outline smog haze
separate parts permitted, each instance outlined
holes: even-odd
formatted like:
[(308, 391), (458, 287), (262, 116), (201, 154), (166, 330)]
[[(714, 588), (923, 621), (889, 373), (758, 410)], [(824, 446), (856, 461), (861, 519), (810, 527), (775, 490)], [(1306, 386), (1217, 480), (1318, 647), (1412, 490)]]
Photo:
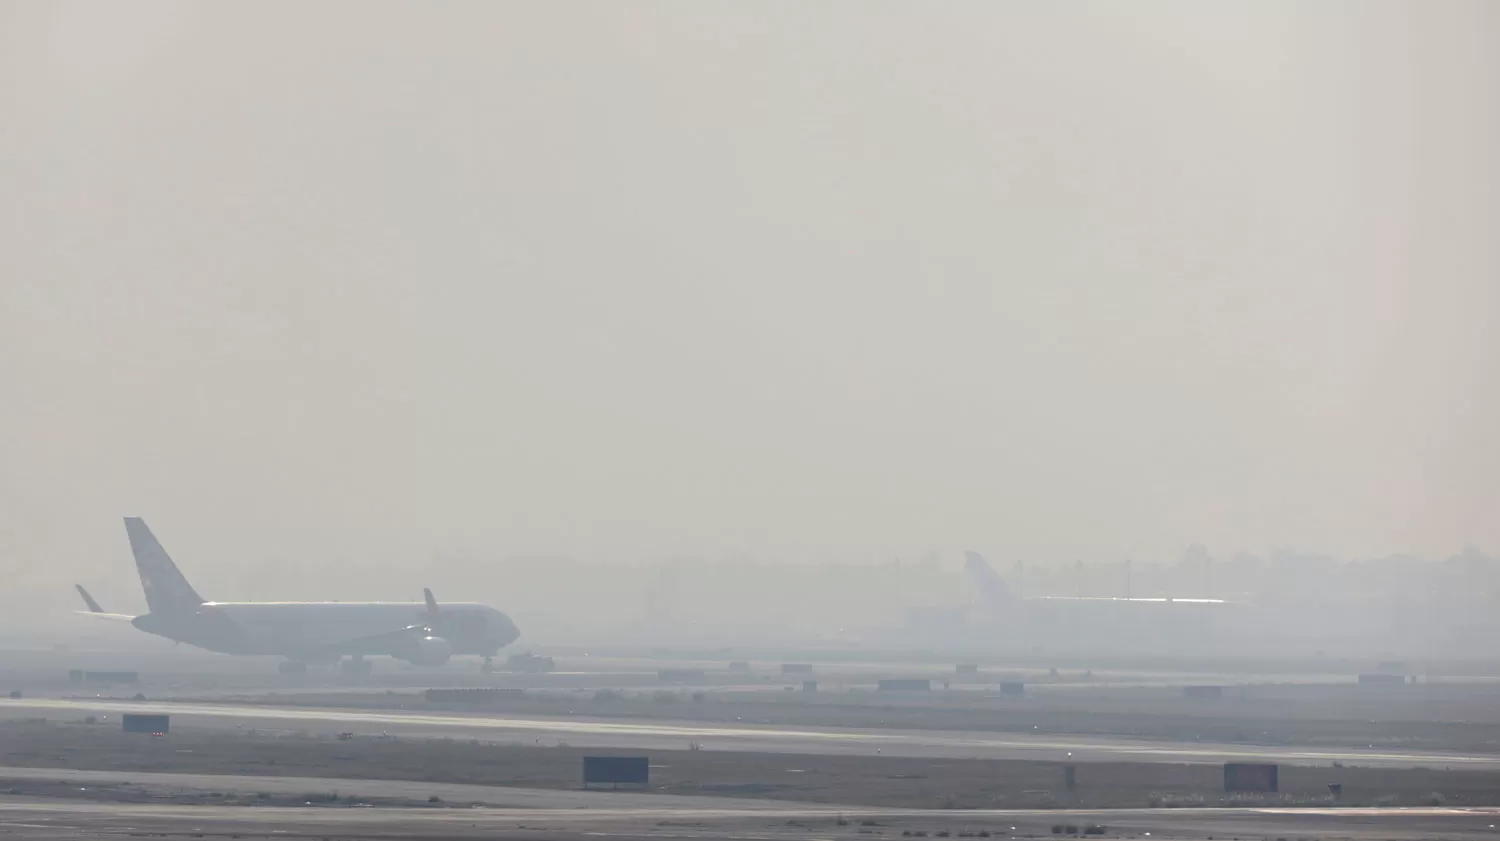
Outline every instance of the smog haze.
[[(968, 546), (1007, 564), (1176, 560), (1191, 543), (1222, 557), (1293, 550), (1351, 559), (1406, 553), (1432, 559), (1500, 546), (1500, 282), (1499, 9), (1483, 2), (828, 3), (262, 4), (3, 2), (0, 9), (0, 549), (9, 577), (0, 602), (9, 618), (50, 617), (76, 608), (73, 581), (90, 583), (105, 607), (142, 608), (119, 517), (145, 516), (206, 598), (419, 598), (421, 587), (511, 607), (525, 629), (544, 599), (558, 612), (606, 604), (599, 569), (638, 613), (659, 563), (911, 563), (870, 604), (899, 610), (928, 551), (951, 573)], [(570, 582), (594, 594), (569, 604)]]

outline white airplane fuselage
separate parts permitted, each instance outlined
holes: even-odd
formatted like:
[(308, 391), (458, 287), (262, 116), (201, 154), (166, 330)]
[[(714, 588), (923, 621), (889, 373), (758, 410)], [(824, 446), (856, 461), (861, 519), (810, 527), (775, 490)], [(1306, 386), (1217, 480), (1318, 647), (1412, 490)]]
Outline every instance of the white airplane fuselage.
[(227, 602), (204, 600), (186, 579), (142, 519), (128, 516), (124, 521), (149, 611), (141, 616), (107, 613), (81, 586), (77, 587), (90, 613), (97, 618), (124, 621), (145, 632), (219, 653), (246, 655), (277, 655), (304, 662), (333, 662), (345, 657), (389, 656), (422, 665), (441, 665), (455, 655), (479, 655), (488, 658), (520, 637), (517, 627), (505, 614), (489, 606), (472, 602), (440, 604), (428, 590), (424, 602)]
[(491, 656), (520, 636), (512, 621), (496, 609), (478, 603), (444, 603), (437, 617), (431, 617), (424, 602), (205, 602), (192, 612), (150, 613), (136, 618), (132, 623), (141, 630), (216, 652), (233, 654), (278, 655), (307, 660), (336, 660), (341, 656), (389, 655), (400, 656), (409, 650), (403, 641), (386, 638), (397, 630), (428, 622), (434, 634), (449, 642), (450, 654)]

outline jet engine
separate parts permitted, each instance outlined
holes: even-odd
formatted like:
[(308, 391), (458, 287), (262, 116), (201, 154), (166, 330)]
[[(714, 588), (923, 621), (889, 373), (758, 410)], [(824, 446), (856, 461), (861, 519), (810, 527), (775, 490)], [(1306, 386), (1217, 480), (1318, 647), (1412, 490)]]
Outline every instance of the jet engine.
[(445, 638), (429, 635), (416, 640), (409, 655), (403, 658), (416, 665), (427, 666), (439, 666), (448, 662), (452, 654), (452, 644)]

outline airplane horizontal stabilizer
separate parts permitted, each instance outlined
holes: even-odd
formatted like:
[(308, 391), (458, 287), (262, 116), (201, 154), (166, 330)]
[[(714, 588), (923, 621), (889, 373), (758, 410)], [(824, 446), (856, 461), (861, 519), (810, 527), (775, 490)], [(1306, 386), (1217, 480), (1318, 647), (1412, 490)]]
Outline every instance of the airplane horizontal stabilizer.
[(136, 617), (128, 614), (122, 614), (108, 613), (100, 611), (76, 610), (76, 614), (109, 621), (128, 622), (133, 622)]
[(135, 617), (130, 615), (109, 613), (103, 610), (100, 605), (82, 585), (75, 584), (75, 588), (85, 603), (88, 609), (84, 611), (75, 611), (75, 612), (99, 618), (116, 621), (133, 621)]

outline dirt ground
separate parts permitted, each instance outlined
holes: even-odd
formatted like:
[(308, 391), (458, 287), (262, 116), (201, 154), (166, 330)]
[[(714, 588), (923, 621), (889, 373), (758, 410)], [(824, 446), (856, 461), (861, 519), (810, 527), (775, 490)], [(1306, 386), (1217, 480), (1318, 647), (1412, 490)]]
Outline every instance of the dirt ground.
[[(1330, 805), (1329, 783), (1343, 784), (1342, 805), (1500, 805), (1500, 773), (1425, 769), (1306, 768), (1282, 766), (1279, 795), (1227, 796), (1222, 791), (1222, 768), (1212, 765), (1103, 763), (1078, 765), (1076, 792), (1066, 789), (1063, 764), (1048, 762), (957, 760), (733, 753), (685, 750), (651, 752), (653, 792), (918, 808), (1175, 807), (1225, 805)], [(357, 737), (348, 741), (291, 734), (254, 735), (192, 730), (158, 738), (122, 733), (108, 725), (0, 721), (0, 765), (34, 767), (405, 780), (548, 788), (578, 788), (582, 754), (612, 753), (605, 751), (433, 739), (427, 740)], [(0, 781), (0, 793), (27, 794), (32, 783)], [(255, 791), (235, 794), (254, 803)]]

